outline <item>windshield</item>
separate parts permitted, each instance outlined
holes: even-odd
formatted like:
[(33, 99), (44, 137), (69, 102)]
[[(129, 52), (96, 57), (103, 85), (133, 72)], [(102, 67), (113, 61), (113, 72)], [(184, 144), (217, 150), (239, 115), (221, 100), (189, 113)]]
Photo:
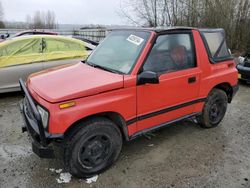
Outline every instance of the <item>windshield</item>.
[(112, 31), (94, 51), (89, 57), (86, 62), (91, 65), (94, 66), (115, 72), (123, 74), (128, 74), (131, 70), (136, 61), (137, 58), (142, 50), (148, 39), (150, 35), (150, 32), (136, 31)]

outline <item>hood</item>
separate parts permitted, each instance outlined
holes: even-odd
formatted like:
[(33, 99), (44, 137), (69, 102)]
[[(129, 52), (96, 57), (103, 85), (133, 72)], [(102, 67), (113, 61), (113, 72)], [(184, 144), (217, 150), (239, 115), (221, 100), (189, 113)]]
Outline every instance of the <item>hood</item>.
[(123, 87), (123, 75), (116, 74), (99, 69), (92, 67), (81, 62), (73, 65), (68, 65), (60, 67), (49, 69), (38, 73), (32, 74), (29, 78), (27, 82), (28, 88), (32, 89), (35, 92), (46, 101), (53, 103), (65, 101), (77, 98), (89, 96), (108, 91), (118, 89)]

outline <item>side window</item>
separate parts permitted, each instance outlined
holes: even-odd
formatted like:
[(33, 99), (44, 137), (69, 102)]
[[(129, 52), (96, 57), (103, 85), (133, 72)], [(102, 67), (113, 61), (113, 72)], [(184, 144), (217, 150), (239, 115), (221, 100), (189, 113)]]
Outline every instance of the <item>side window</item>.
[(64, 40), (52, 39), (45, 39), (46, 43), (45, 53), (46, 52), (53, 52), (57, 51), (60, 52), (71, 51), (80, 50), (84, 50), (84, 46), (83, 45), (81, 46), (80, 44), (69, 41)]
[(0, 57), (7, 56), (7, 51), (5, 46), (2, 46), (0, 49)]
[(37, 38), (35, 39), (19, 40), (11, 43), (7, 45), (2, 47), (1, 49), (2, 53), (1, 56), (8, 56), (25, 55), (29, 55), (39, 53), (41, 52), (41, 39)]
[(70, 50), (75, 51), (80, 51), (85, 50), (85, 46), (82, 44), (81, 46), (81, 44), (69, 41), (68, 45), (69, 45)]
[(226, 44), (224, 32), (223, 30), (219, 30), (217, 31), (202, 31), (203, 39), (207, 47), (208, 53), (209, 53), (211, 58), (215, 61), (231, 57), (231, 55)]
[(170, 72), (192, 68), (196, 66), (195, 53), (193, 47), (193, 42), (191, 36), (191, 34), (185, 33), (186, 34), (183, 33), (179, 34), (167, 34), (158, 36), (158, 37), (145, 63), (143, 67), (143, 71), (152, 71), (158, 73)]
[(45, 39), (46, 43), (46, 47), (44, 51), (44, 52), (48, 53), (51, 52), (62, 51), (66, 51), (68, 49), (67, 45), (66, 45), (62, 42), (60, 40), (50, 39)]

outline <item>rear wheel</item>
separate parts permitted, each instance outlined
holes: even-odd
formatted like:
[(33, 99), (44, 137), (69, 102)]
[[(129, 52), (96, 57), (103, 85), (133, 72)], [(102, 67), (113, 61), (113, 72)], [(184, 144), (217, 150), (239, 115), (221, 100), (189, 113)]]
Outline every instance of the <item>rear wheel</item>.
[(118, 157), (122, 147), (122, 136), (117, 126), (111, 121), (105, 118), (94, 118), (83, 123), (78, 125), (76, 129), (71, 132), (66, 139), (64, 159), (66, 168), (72, 175), (79, 178), (88, 177), (98, 174), (110, 167)]
[(227, 95), (226, 94), (223, 90), (217, 89), (213, 89), (210, 93), (204, 105), (202, 113), (197, 119), (201, 127), (206, 128), (211, 128), (216, 126), (221, 122), (225, 115), (227, 107), (228, 99)]

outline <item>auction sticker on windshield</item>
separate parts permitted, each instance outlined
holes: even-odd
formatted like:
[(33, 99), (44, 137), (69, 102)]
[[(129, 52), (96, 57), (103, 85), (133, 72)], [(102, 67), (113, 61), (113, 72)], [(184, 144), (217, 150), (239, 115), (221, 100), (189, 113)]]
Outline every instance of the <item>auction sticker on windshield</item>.
[(134, 35), (130, 35), (127, 39), (128, 41), (133, 43), (139, 46), (144, 40), (144, 39)]

